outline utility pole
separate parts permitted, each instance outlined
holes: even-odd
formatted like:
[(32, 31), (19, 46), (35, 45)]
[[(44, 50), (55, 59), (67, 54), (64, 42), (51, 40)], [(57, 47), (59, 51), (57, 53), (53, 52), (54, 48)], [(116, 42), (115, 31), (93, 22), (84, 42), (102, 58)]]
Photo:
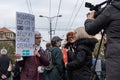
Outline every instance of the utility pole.
[(50, 42), (52, 38), (52, 26), (51, 17), (50, 19)]
[(47, 16), (40, 15), (39, 17), (43, 17), (48, 19), (49, 21), (50, 27), (50, 31), (49, 29), (50, 33), (50, 42), (52, 38), (52, 30), (53, 32), (52, 27), (52, 20), (56, 17), (62, 17), (62, 15), (55, 16), (51, 17), (47, 17)]

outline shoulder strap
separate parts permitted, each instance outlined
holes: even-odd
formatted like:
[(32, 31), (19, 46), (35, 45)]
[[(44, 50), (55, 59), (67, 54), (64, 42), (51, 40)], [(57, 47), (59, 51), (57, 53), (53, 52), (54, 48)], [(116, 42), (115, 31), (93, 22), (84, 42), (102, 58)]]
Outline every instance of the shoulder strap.
[(57, 50), (57, 47), (53, 47), (53, 50), (51, 47), (50, 51), (53, 52), (56, 48)]
[(52, 54), (55, 49), (57, 49), (57, 47), (53, 47), (53, 50), (52, 48), (50, 49), (52, 62), (53, 66), (55, 61), (54, 60), (53, 54)]

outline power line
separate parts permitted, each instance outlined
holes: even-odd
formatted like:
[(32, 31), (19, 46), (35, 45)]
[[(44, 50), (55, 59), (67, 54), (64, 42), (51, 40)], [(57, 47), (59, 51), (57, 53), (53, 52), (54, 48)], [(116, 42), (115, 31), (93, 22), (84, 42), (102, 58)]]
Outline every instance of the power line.
[(50, 0), (49, 5), (49, 18), (51, 15), (51, 0)]
[(30, 14), (30, 9), (28, 0), (26, 0), (28, 11)]
[[(76, 7), (77, 7), (78, 1), (79, 0), (77, 0), (75, 6), (73, 10), (72, 15), (70, 18), (69, 22), (68, 21), (68, 26), (67, 25), (66, 32), (67, 30), (68, 29), (69, 30), (73, 30), (71, 28), (71, 27), (73, 24), (75, 20), (75, 19), (77, 16), (84, 2), (84, 0), (82, 2), (74, 18), (73, 17), (73, 22), (71, 24), (69, 29), (68, 28), (69, 27), (69, 24), (71, 22), (72, 18), (74, 12)], [(63, 38), (65, 35), (64, 33)]]
[[(59, 6), (57, 16), (58, 16), (60, 11), (61, 5), (61, 0), (59, 2)], [(55, 31), (57, 27), (58, 17), (56, 18), (55, 29), (54, 29)]]
[(30, 0), (26, 0), (28, 11), (29, 13), (33, 13), (32, 8), (31, 1)]
[(78, 4), (78, 1), (80, 0), (77, 0), (75, 4), (74, 8), (72, 12), (72, 14), (68, 22), (66, 29), (69, 27), (71, 21), (76, 8)]
[(33, 13), (31, 2), (30, 0), (29, 1), (29, 2), (31, 13)]
[[(75, 4), (74, 8), (72, 12), (72, 14), (69, 20), (67, 25), (66, 30), (66, 32), (68, 28), (71, 30), (69, 27), (70, 25), (70, 23), (74, 14), (76, 7), (77, 9), (78, 1), (80, 0), (77, 0)], [(65, 35), (66, 34), (62, 35), (65, 36)], [(80, 10), (80, 7), (79, 8)], [(75, 17), (74, 18), (75, 20)], [(73, 22), (72, 21), (72, 23), (73, 23)]]
[(79, 12), (84, 2), (84, 0), (83, 0), (75, 16), (70, 26), (70, 28), (71, 28)]

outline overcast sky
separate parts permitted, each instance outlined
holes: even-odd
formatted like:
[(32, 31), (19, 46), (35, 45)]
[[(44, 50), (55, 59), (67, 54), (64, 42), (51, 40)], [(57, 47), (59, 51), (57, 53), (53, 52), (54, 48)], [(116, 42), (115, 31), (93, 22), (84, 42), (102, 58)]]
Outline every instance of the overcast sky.
[[(30, 13), (34, 15), (35, 15), (35, 26), (37, 31), (41, 32), (42, 35), (44, 40), (49, 41), (49, 32), (48, 34), (49, 28), (49, 20), (47, 18), (43, 18), (39, 17), (39, 15), (48, 16), (50, 15), (50, 17), (57, 16), (59, 5), (60, 0), (51, 0), (51, 13), (49, 13), (50, 7), (49, 9), (50, 4), (50, 0), (5, 0), (0, 0), (0, 28), (2, 27), (6, 27), (15, 32), (17, 31), (15, 29), (16, 25), (16, 12), (21, 12)], [(59, 17), (57, 23), (56, 27), (56, 31), (54, 35), (53, 33), (53, 36), (56, 35), (60, 36), (62, 38), (66, 38), (62, 36), (66, 34), (66, 32), (73, 30), (78, 27), (84, 26), (84, 22), (86, 18), (86, 15), (89, 11), (89, 9), (85, 7), (85, 2), (90, 2), (95, 5), (96, 4), (98, 4), (106, 0), (61, 0), (61, 4), (60, 8), (59, 15), (62, 15), (62, 17)], [(52, 21), (52, 28), (54, 31), (55, 27), (56, 21), (57, 18), (55, 17)], [(31, 10), (27, 9), (31, 6)], [(72, 16), (73, 9), (74, 11), (73, 15)], [(30, 5), (29, 1), (32, 3)], [(77, 2), (77, 6), (76, 3), (76, 1)], [(77, 13), (78, 11), (78, 15)], [(75, 6), (76, 5), (76, 8)]]

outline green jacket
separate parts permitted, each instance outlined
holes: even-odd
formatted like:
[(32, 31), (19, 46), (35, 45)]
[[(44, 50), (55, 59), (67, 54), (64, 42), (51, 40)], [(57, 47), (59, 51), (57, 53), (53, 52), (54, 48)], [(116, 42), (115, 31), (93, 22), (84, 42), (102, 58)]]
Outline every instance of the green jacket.
[(45, 76), (45, 80), (61, 80), (62, 77), (61, 76), (63, 72), (63, 67), (62, 54), (61, 49), (58, 47), (52, 47), (53, 48), (50, 48), (51, 53), (52, 51), (52, 59), (54, 67), (51, 71), (47, 72), (46, 72)]

